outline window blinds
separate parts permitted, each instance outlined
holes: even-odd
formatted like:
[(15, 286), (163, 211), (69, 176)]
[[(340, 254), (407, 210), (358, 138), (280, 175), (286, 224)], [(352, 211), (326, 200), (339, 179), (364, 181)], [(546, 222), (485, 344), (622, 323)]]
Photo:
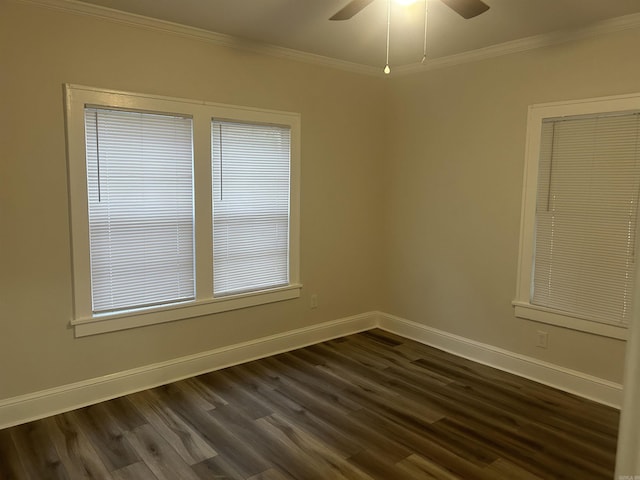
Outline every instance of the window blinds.
[(289, 280), (289, 219), (290, 165), (290, 127), (212, 120), (212, 167), (214, 278), (214, 295), (218, 296), (246, 291), (253, 291), (287, 284)]
[(578, 317), (610, 324), (624, 325), (629, 322), (635, 270), (636, 229), (640, 181), (640, 114), (631, 113), (603, 116), (589, 116), (550, 120), (543, 122), (536, 211), (536, 234), (532, 298), (531, 303), (565, 312)]
[(90, 250), (93, 312), (98, 313), (175, 302), (194, 298), (194, 252), (192, 122), (190, 118), (155, 114), (93, 108), (85, 108), (85, 119)]

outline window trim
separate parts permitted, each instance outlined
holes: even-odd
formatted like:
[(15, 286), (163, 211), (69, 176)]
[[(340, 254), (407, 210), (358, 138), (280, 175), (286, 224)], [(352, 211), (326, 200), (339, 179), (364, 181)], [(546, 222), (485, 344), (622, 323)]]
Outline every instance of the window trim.
[(601, 323), (592, 319), (569, 315), (555, 310), (531, 304), (530, 299), (534, 256), (536, 204), (542, 123), (544, 119), (550, 118), (638, 111), (640, 107), (640, 93), (530, 105), (528, 112), (521, 214), (520, 237), (516, 293), (513, 304), (516, 317), (554, 325), (607, 337), (626, 340), (628, 335), (628, 327)]
[[(74, 308), (71, 323), (78, 337), (201, 316), (291, 299), (299, 297), (301, 288), (299, 263), (300, 251), (300, 167), (301, 137), (300, 114), (170, 97), (101, 89), (65, 83), (65, 104), (71, 238), (73, 297)], [(193, 121), (196, 295), (194, 300), (152, 307), (100, 314), (92, 313), (85, 141), (84, 134), (84, 106), (91, 106), (139, 111), (167, 113), (189, 116)], [(281, 287), (218, 297), (213, 296), (212, 204), (211, 199), (211, 154), (210, 131), (212, 118), (223, 118), (249, 122), (288, 125), (291, 130), (289, 257), (289, 284)]]

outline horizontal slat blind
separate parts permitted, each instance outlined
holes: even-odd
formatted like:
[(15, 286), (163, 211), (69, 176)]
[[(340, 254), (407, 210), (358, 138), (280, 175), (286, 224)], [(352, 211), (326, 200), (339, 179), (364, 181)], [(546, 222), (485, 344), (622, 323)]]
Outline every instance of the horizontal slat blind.
[(631, 113), (618, 115), (582, 117), (545, 121), (542, 130), (536, 217), (536, 235), (532, 303), (603, 323), (621, 325), (628, 324), (633, 291), (636, 233), (640, 179), (640, 114)]
[(93, 108), (86, 108), (85, 112), (92, 294), (93, 312), (98, 313), (176, 302), (194, 298), (194, 252), (192, 122), (190, 118), (156, 114)]
[(212, 125), (212, 149), (214, 284), (214, 295), (219, 296), (234, 293), (259, 290), (289, 284), (289, 233), (290, 127), (213, 120)]

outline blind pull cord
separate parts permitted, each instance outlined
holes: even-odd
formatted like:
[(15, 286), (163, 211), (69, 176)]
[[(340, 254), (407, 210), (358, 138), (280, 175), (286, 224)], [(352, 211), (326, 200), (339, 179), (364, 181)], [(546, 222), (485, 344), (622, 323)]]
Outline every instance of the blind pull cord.
[(554, 157), (556, 137), (555, 132), (556, 126), (556, 122), (552, 122), (552, 136), (550, 157), (549, 176), (547, 198), (547, 206), (546, 211), (549, 212), (550, 208), (552, 190), (553, 167), (554, 163), (553, 161)]
[(96, 145), (96, 155), (97, 177), (98, 203), (101, 203), (101, 186), (100, 165), (100, 147), (99, 130), (98, 126), (99, 116), (97, 111), (95, 111), (95, 123)]
[(220, 195), (219, 200), (222, 201), (223, 199), (223, 151), (222, 128), (222, 124), (219, 124), (219, 135), (220, 155), (220, 159), (219, 163), (220, 167), (220, 179), (219, 183), (220, 187)]

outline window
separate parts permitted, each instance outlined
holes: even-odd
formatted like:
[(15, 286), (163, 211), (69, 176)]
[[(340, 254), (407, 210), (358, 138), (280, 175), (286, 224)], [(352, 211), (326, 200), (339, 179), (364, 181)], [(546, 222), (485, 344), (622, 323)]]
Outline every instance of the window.
[(135, 112), (89, 108), (85, 109), (85, 125), (90, 259), (91, 263), (92, 309), (94, 313), (101, 313), (194, 299), (193, 211), (192, 123), (190, 118)]
[(212, 122), (212, 135), (214, 263), (214, 295), (223, 295), (284, 285), (288, 284), (289, 173), (290, 128), (276, 125), (259, 125), (218, 120)]
[(640, 178), (640, 96), (625, 96), (566, 103), (531, 106), (529, 114), (528, 136), (518, 284), (515, 302), (516, 316), (617, 338), (626, 338), (626, 328), (629, 324), (635, 277), (635, 256)]
[(299, 270), (299, 115), (295, 114), (66, 85), (66, 96), (75, 312), (72, 322), (77, 336), (81, 336), (198, 316), (299, 297)]

